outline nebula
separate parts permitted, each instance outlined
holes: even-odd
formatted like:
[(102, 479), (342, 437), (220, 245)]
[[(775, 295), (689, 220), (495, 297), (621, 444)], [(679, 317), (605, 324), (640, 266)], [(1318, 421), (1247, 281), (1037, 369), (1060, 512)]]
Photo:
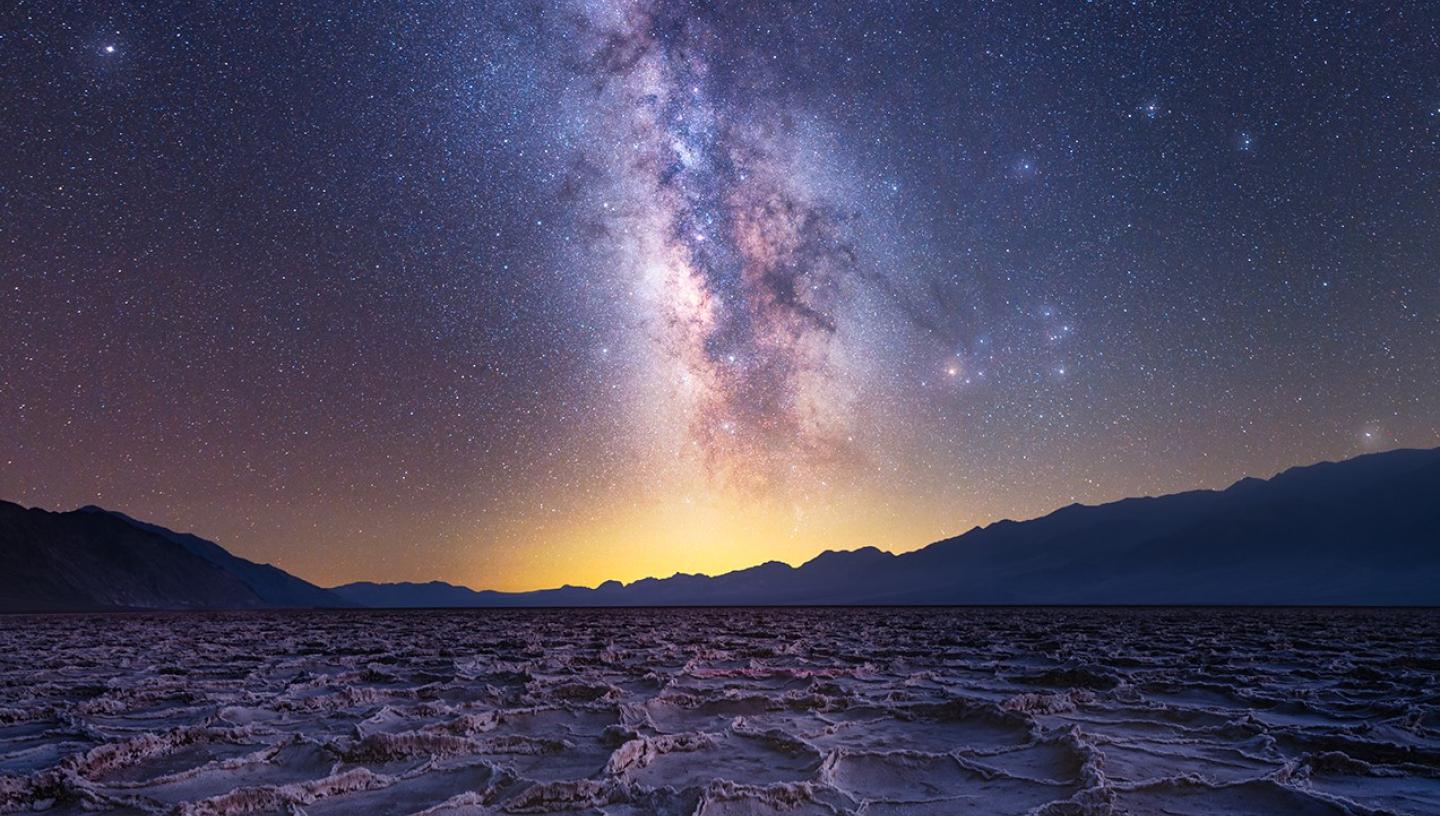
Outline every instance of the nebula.
[(584, 167), (597, 167), (628, 203), (615, 214), (623, 226), (600, 231), (606, 241), (622, 235), (628, 262), (652, 292), (654, 340), (677, 373), (674, 379), (686, 404), (686, 431), (712, 472), (731, 482), (770, 490), (795, 468), (841, 454), (848, 413), (834, 386), (833, 338), (839, 328), (838, 312), (853, 277), (856, 256), (846, 237), (846, 217), (808, 188), (793, 158), (797, 152), (790, 110), (735, 93), (737, 67), (763, 72), (758, 60), (721, 43), (703, 15), (676, 12), (661, 4), (628, 4), (591, 17), (589, 28), (598, 45), (586, 66), (610, 115), (606, 120), (607, 138), (587, 156)]

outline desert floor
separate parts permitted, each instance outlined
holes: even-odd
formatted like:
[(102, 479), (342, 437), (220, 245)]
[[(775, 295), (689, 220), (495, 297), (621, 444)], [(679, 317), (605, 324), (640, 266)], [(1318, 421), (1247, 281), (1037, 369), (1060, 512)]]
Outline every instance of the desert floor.
[(1440, 612), (1387, 610), (1027, 609), (830, 609), (456, 611), (67, 615), (0, 618), (0, 810), (121, 813), (459, 814), (470, 813), (709, 814), (1249, 814), (1440, 813)]

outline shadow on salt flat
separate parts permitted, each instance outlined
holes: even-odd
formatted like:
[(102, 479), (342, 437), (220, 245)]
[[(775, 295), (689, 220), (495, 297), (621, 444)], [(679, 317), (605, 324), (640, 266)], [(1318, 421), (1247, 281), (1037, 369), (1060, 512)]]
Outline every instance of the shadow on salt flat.
[(980, 812), (1022, 814), (1045, 803), (1069, 798), (1080, 789), (1075, 780), (1065, 783), (1022, 779), (963, 765), (953, 756), (907, 752), (861, 753), (842, 750), (830, 756), (822, 772), (822, 779), (858, 801), (869, 801), (872, 809), (908, 806), (911, 813)]
[(443, 767), (401, 780), (382, 788), (319, 801), (303, 808), (306, 816), (343, 816), (347, 814), (400, 814), (417, 813), (433, 806), (459, 799), (452, 807), (476, 807), (494, 795), (488, 793), (514, 783), (514, 778), (487, 764), (475, 764), (456, 767)]
[(1249, 781), (1222, 785), (1212, 785), (1196, 779), (1177, 779), (1145, 784), (1134, 789), (1120, 791), (1115, 802), (1121, 813), (1150, 814), (1165, 814), (1169, 816), (1213, 816), (1220, 813), (1229, 816), (1274, 816), (1279, 813), (1288, 816), (1354, 816), (1355, 810), (1342, 803), (1325, 801), (1307, 793), (1266, 780)]
[(314, 742), (301, 741), (284, 745), (253, 762), (237, 763), (215, 763), (153, 781), (143, 787), (144, 795), (162, 803), (176, 805), (185, 802), (201, 800), (226, 793), (237, 788), (286, 785), (324, 777), (330, 773), (336, 761), (334, 754)]
[(649, 788), (670, 787), (701, 787), (716, 779), (760, 785), (781, 782), (797, 782), (812, 778), (821, 764), (822, 756), (804, 743), (781, 736), (763, 736), (732, 733), (721, 733), (649, 738), (642, 737), (617, 749), (611, 768), (621, 779)]

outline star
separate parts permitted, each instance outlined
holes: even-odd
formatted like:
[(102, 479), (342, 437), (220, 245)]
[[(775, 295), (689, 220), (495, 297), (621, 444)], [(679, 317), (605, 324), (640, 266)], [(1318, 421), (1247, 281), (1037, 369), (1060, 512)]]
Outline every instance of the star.
[[(1314, 0), (1321, 21), (1297, 28), (1283, 4), (1259, 3), (1181, 19), (1145, 4), (1097, 17), (1080, 5), (1006, 10), (1014, 25), (977, 25), (971, 4), (851, 4), (839, 15), (823, 7), (586, 0), (531, 26), (520, 2), (458, 22), (444, 5), (375, 0), (351, 8), (342, 32), (325, 4), (295, 4), (289, 22), (322, 38), (277, 37), (237, 69), (235, 36), (255, 24), (243, 4), (219, 4), (197, 20), (172, 5), (99, 21), (91, 4), (49, 4), (46, 15), (88, 72), (53, 57), (51, 37), (4, 38), (27, 115), (9, 123), (26, 161), (0, 162), (6, 216), (0, 394), (0, 470), (40, 506), (80, 506), (102, 490), (106, 503), (166, 520), (164, 502), (187, 508), (173, 519), (322, 580), (384, 578), (463, 561), (473, 580), (525, 587), (615, 576), (598, 548), (619, 541), (625, 576), (703, 566), (726, 569), (864, 543), (873, 534), (816, 485), (838, 482), (861, 507), (905, 507), (887, 541), (918, 546), (962, 504), (984, 517), (1049, 512), (1083, 482), (1092, 497), (1184, 489), (1359, 449), (1437, 445), (1436, 412), (1434, 272), (1422, 238), (1436, 234), (1427, 151), (1440, 137), (1440, 95), (1425, 72), (1425, 27), (1415, 16), (1385, 15), (1394, 39), (1345, 45), (1342, 62), (1318, 60), (1351, 33), (1342, 2)], [(271, 151), (232, 133), (265, 111), (307, 111)], [(755, 499), (804, 509), (805, 532), (785, 539), (779, 513), (730, 513)], [(383, 560), (392, 547), (379, 529), (413, 531), (423, 551), (411, 567)], [(1267, 422), (1265, 439), (1212, 438), (1207, 431), (1226, 418)], [(571, 520), (529, 524), (533, 495)], [(685, 494), (704, 509), (678, 519), (656, 512)], [(164, 374), (174, 370), (186, 400), (157, 399)], [(1154, 470), (1136, 453), (1159, 444), (1175, 459)], [(664, 546), (674, 521), (705, 534)], [(1018, 479), (1042, 449), (1044, 479)], [(273, 521), (258, 508), (283, 499), (290, 506)], [(1134, 52), (1133, 30), (1147, 30), (1143, 60)], [(81, 451), (104, 452), (93, 470)]]

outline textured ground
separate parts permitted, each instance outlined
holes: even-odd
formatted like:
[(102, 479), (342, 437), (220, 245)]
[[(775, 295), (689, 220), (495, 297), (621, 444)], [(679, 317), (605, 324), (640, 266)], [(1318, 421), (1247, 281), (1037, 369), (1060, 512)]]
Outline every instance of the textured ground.
[(1055, 610), (743, 610), (352, 612), (6, 617), (0, 623), (0, 810), (127, 813), (472, 813), (739, 814), (1440, 813), (1440, 613), (1383, 611)]

